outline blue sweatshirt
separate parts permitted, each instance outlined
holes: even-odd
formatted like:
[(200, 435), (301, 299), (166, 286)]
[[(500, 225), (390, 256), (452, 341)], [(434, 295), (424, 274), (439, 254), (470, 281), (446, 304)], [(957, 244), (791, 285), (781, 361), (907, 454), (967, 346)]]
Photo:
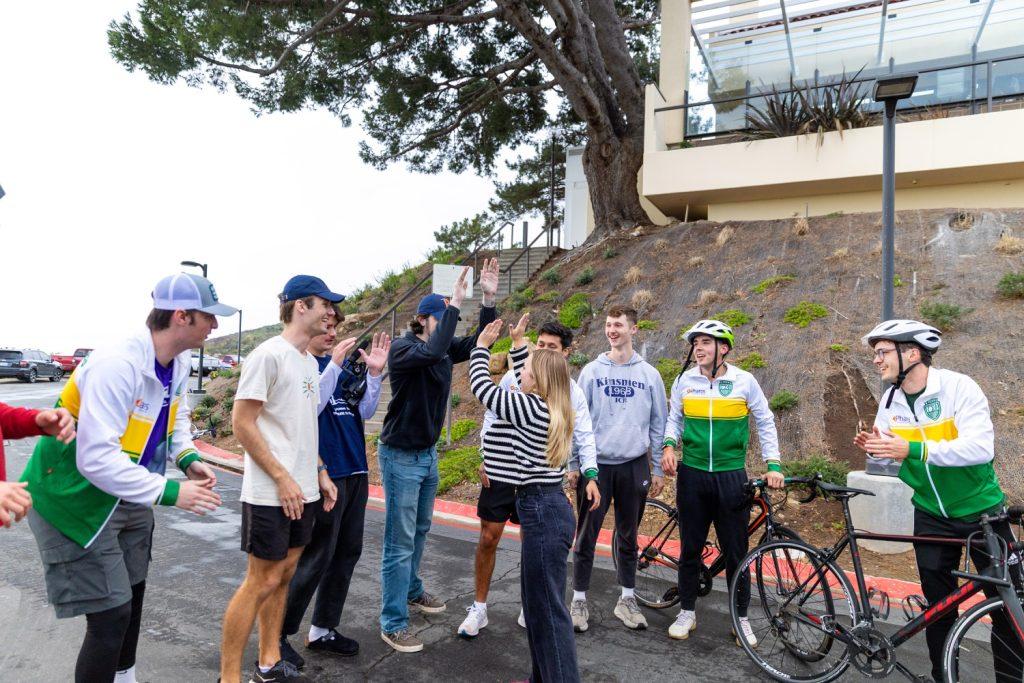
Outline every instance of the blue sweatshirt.
[(321, 373), (320, 385), (321, 411), (318, 418), (319, 436), (319, 454), (331, 478), (336, 479), (368, 472), (363, 421), (375, 413), (380, 396), (382, 377), (367, 376), (367, 389), (358, 406), (358, 412), (354, 413), (342, 396), (339, 382), (340, 368), (332, 362), (330, 357), (316, 357)]

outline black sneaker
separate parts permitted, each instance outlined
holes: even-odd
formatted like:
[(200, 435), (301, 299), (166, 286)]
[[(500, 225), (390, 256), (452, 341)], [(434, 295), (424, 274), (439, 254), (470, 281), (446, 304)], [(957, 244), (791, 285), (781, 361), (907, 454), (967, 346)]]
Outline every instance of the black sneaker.
[(359, 643), (353, 639), (348, 638), (340, 634), (334, 629), (330, 629), (327, 634), (313, 641), (307, 641), (306, 645), (308, 649), (346, 657), (355, 656), (359, 651)]
[(281, 636), (279, 644), (281, 659), (290, 663), (300, 670), (304, 668), (305, 662), (302, 656), (298, 654), (290, 644), (286, 636)]
[(282, 660), (274, 665), (269, 672), (263, 673), (257, 664), (249, 683), (311, 683), (311, 680), (299, 672), (297, 668), (289, 662)]

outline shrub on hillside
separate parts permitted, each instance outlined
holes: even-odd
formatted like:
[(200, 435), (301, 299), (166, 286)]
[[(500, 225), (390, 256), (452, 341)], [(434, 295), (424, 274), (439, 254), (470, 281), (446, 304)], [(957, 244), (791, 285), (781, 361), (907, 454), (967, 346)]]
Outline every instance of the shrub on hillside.
[(650, 290), (642, 289), (637, 291), (632, 295), (630, 303), (632, 308), (641, 314), (645, 313), (650, 307), (654, 301), (654, 295)]
[(767, 363), (763, 357), (757, 352), (751, 352), (737, 360), (736, 365), (742, 369), (749, 372), (755, 369), (763, 368), (767, 366)]
[(557, 285), (561, 280), (561, 276), (558, 267), (556, 266), (545, 271), (541, 276), (544, 281), (550, 285)]
[(1005, 273), (998, 283), (997, 288), (1001, 296), (1008, 298), (1024, 298), (1024, 271)]
[(963, 316), (971, 312), (974, 309), (965, 309), (959, 305), (940, 302), (928, 302), (920, 304), (920, 312), (924, 321), (934, 325), (944, 332), (957, 326)]
[(698, 304), (702, 306), (706, 306), (716, 301), (719, 297), (718, 292), (712, 289), (704, 289), (699, 292), (698, 299)]
[(594, 268), (588, 266), (578, 274), (575, 280), (575, 286), (584, 286), (592, 282), (595, 276)]
[(840, 343), (834, 343), (829, 346), (831, 351), (838, 352), (845, 352), (849, 350), (847, 346)]
[(535, 296), (535, 290), (531, 287), (525, 287), (524, 289), (515, 292), (505, 300), (505, 306), (513, 311), (520, 311), (531, 303)]
[(659, 325), (659, 321), (653, 320), (644, 319), (637, 322), (637, 326), (639, 330), (656, 330)]
[(771, 410), (776, 412), (789, 410), (796, 406), (799, 402), (799, 398), (795, 393), (785, 390), (781, 390), (773, 395), (769, 401), (769, 406)]
[(552, 290), (538, 296), (535, 300), (536, 302), (545, 303), (552, 303), (557, 301), (560, 297), (559, 291)]
[(823, 318), (828, 316), (828, 309), (822, 305), (807, 301), (803, 301), (786, 311), (783, 321), (801, 328), (805, 328), (816, 319)]
[(703, 265), (705, 261), (704, 257), (700, 256), (693, 256), (688, 259), (687, 264), (690, 268), (697, 267)]
[(1024, 239), (1019, 238), (1008, 234), (1003, 234), (995, 245), (994, 250), (998, 253), (1006, 255), (1015, 255), (1024, 252)]
[(618, 255), (617, 250), (613, 247), (609, 246), (604, 250), (603, 255), (603, 259), (611, 259)]
[(461, 403), (462, 399), (461, 394), (453, 392), (450, 397), (450, 405), (452, 410), (456, 409)]
[(558, 314), (559, 320), (562, 324), (572, 329), (577, 329), (581, 327), (585, 318), (592, 314), (592, 308), (587, 295), (583, 293), (576, 293), (569, 297), (563, 304)]
[(666, 358), (662, 357), (654, 364), (662, 378), (667, 396), (671, 396), (671, 386), (676, 378), (682, 370), (682, 363), (678, 360), (671, 358)]
[(581, 368), (585, 366), (590, 360), (586, 354), (580, 351), (572, 352), (566, 361), (573, 367)]
[(631, 266), (624, 275), (623, 282), (627, 285), (635, 285), (640, 282), (643, 273), (641, 268), (637, 266)]
[(730, 226), (724, 226), (716, 238), (716, 242), (717, 246), (722, 247), (730, 240), (734, 233), (734, 229)]
[[(454, 444), (464, 439), (469, 434), (479, 426), (477, 422), (471, 419), (460, 419), (453, 423), (451, 430), (451, 442)], [(445, 435), (443, 429), (442, 434), (439, 440), (439, 446), (445, 442)]]
[(438, 473), (439, 477), (437, 493), (444, 494), (461, 483), (478, 479), (477, 471), (480, 461), (479, 445), (472, 445), (449, 450), (439, 454), (438, 467)]
[(789, 275), (776, 275), (763, 280), (751, 288), (751, 291), (759, 294), (763, 294), (769, 289), (778, 285), (796, 280), (795, 276)]
[(212, 408), (217, 405), (218, 401), (213, 395), (209, 394), (204, 394), (198, 403), (198, 405), (207, 408)]
[(713, 316), (713, 318), (723, 322), (733, 328), (739, 327), (751, 321), (750, 315), (739, 309), (728, 309)]
[(813, 455), (805, 459), (795, 460), (783, 460), (782, 467), (784, 474), (788, 477), (811, 477), (820, 473), (824, 481), (833, 484), (845, 486), (849, 467), (843, 462), (835, 461), (820, 455)]

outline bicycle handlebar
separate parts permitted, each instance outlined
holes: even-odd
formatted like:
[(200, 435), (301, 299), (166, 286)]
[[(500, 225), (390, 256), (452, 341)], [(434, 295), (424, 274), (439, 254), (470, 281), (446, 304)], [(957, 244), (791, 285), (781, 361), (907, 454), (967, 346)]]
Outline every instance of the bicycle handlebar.
[[(821, 473), (817, 473), (813, 476), (809, 477), (786, 477), (784, 480), (784, 485), (807, 485), (809, 490), (808, 497), (797, 500), (801, 504), (807, 504), (814, 500), (818, 494), (818, 488), (815, 484), (822, 479)], [(768, 486), (766, 479), (754, 479), (747, 482), (745, 486), (748, 493), (752, 494), (756, 491), (762, 494)]]

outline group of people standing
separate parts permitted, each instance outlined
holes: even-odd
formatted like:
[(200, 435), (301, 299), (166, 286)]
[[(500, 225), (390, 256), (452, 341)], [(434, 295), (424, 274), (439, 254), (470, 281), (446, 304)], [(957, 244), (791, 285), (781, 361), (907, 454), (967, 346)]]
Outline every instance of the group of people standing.
[[(425, 296), (404, 337), (337, 340), (341, 296), (315, 276), (292, 277), (279, 296), (282, 333), (258, 346), (244, 362), (233, 408), (233, 431), (246, 452), (242, 489), (241, 549), (248, 554), (247, 572), (223, 616), (220, 681), (242, 681), (243, 651), (258, 620), (259, 654), (249, 680), (255, 683), (304, 682), (304, 658), (291, 643), (316, 596), (306, 647), (309, 651), (352, 657), (360, 645), (338, 631), (353, 570), (361, 555), (369, 476), (363, 421), (376, 412), (385, 365), (393, 388), (377, 452), (385, 499), (379, 627), (382, 639), (397, 652), (418, 652), (425, 646), (409, 627), (410, 612), (443, 613), (446, 603), (425, 588), (420, 572), (438, 482), (437, 445), (447, 407), (454, 363), (469, 362), (471, 390), (487, 411), (481, 433), (480, 537), (474, 560), (475, 598), (457, 632), (472, 639), (488, 625), (487, 600), (498, 544), (508, 521), (521, 525), (521, 625), (527, 629), (533, 681), (579, 681), (575, 636), (589, 629), (588, 598), (597, 538), (612, 504), (619, 551), (614, 615), (630, 630), (648, 627), (634, 595), (637, 535), (647, 497), (662, 493), (665, 475), (675, 476), (682, 544), (678, 580), (681, 608), (667, 635), (682, 641), (693, 631), (702, 550), (714, 523), (730, 581), (747, 549), (748, 510), (742, 505), (750, 416), (754, 418), (769, 487), (784, 486), (774, 418), (757, 380), (725, 360), (736, 344), (732, 329), (718, 320), (700, 320), (683, 335), (689, 346), (685, 366), (672, 383), (668, 403), (662, 376), (633, 349), (637, 312), (621, 305), (608, 308), (603, 328), (610, 347), (572, 380), (567, 361), (574, 334), (556, 322), (541, 325), (533, 351), (527, 341), (528, 315), (509, 325), (511, 370), (496, 385), (490, 377), (490, 349), (506, 327), (495, 311), (499, 264), (491, 259), (482, 267), (479, 325), (469, 337), (454, 334), (468, 286), (464, 270), (451, 297)], [(0, 483), (0, 522), (9, 525), (27, 515), (41, 555), (49, 600), (60, 618), (86, 615), (87, 627), (76, 665), (76, 682), (132, 683), (153, 534), (153, 505), (172, 505), (202, 515), (220, 506), (216, 474), (193, 449), (185, 398), (190, 366), (189, 353), (217, 327), (216, 316), (232, 314), (206, 278), (179, 273), (158, 282), (145, 332), (109, 349), (95, 351), (69, 379), (54, 410), (32, 412), (0, 406), (0, 428), (8, 438), (43, 433), (19, 484)], [(915, 490), (916, 523), (934, 535), (967, 534), (979, 513), (1004, 503), (993, 469), (988, 401), (969, 377), (929, 369), (939, 332), (914, 321), (892, 321), (868, 335), (880, 374), (894, 386), (872, 432), (859, 433), (855, 442), (867, 452), (904, 461), (901, 477)], [(926, 596), (944, 590), (958, 559), (917, 550)], [(918, 433), (903, 426), (921, 400), (932, 426)], [(572, 599), (564, 600), (569, 557), (573, 558)], [(747, 621), (733, 637), (757, 644)], [(165, 476), (168, 461), (182, 470), (185, 480)], [(563, 490), (566, 480), (577, 496), (575, 509)], [(973, 488), (954, 491), (960, 481), (976, 482)], [(929, 629), (928, 648), (942, 635)]]

